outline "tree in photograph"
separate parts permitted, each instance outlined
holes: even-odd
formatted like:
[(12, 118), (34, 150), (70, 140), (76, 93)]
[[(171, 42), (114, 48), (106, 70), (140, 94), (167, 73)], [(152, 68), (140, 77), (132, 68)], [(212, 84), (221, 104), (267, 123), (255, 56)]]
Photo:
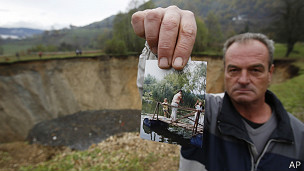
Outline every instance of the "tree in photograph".
[[(192, 63), (188, 65), (193, 65), (195, 66), (188, 67), (186, 70), (185, 74), (188, 80), (187, 85), (183, 86), (185, 87), (193, 94), (203, 94), (206, 88), (206, 80), (207, 64), (205, 63), (196, 64), (198, 63)], [(191, 67), (191, 71), (190, 69)]]

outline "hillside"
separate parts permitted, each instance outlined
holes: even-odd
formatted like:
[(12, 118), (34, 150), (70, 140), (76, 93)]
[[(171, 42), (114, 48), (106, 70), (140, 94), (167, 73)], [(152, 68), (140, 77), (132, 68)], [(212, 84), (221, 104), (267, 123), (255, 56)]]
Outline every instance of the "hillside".
[(28, 37), (32, 37), (32, 36), (40, 34), (44, 31), (43, 30), (37, 29), (21, 28), (1, 28), (0, 26), (0, 37), (4, 39), (8, 38), (23, 39)]
[[(274, 0), (270, 1), (266, 1), (260, 0), (256, 1), (252, 0), (248, 1), (236, 0), (231, 1), (217, 0), (195, 0), (191, 1), (169, 0), (152, 0), (147, 2), (137, 9), (133, 9), (126, 13), (114, 15), (101, 21), (96, 22), (83, 27), (79, 27), (71, 26), (67, 28), (59, 30), (51, 30), (45, 31), (41, 34), (34, 37), (21, 40), (2, 40), (3, 54), (6, 55), (13, 55), (17, 52), (26, 51), (32, 47), (43, 45), (45, 49), (35, 49), (38, 51), (73, 51), (77, 48), (80, 48), (84, 50), (101, 49), (105, 49), (106, 41), (113, 39), (123, 40), (129, 52), (140, 52), (140, 48), (136, 48), (138, 45), (129, 46), (138, 40), (134, 38), (134, 34), (131, 28), (130, 19), (131, 15), (138, 10), (143, 10), (147, 8), (160, 7), (167, 7), (170, 5), (176, 5), (183, 9), (187, 9), (193, 11), (198, 18), (200, 18), (209, 31), (208, 41), (214, 42), (218, 44), (222, 44), (224, 40), (234, 34), (248, 31), (255, 32), (263, 32), (273, 36), (273, 32), (266, 31), (273, 18), (271, 17), (274, 9), (277, 8), (278, 3)], [(219, 24), (217, 29), (214, 28), (214, 24), (209, 24), (207, 23), (214, 23)], [(218, 40), (215, 40), (215, 35), (218, 35)], [(200, 48), (200, 52), (204, 50), (204, 48)], [(218, 32), (213, 34), (212, 30)]]
[[(101, 21), (93, 23), (83, 27), (70, 26), (70, 28), (66, 28), (58, 30), (53, 30), (41, 31), (40, 34), (35, 34), (35, 36), (19, 40), (7, 39), (1, 40), (0, 44), (3, 48), (3, 54), (8, 55), (13, 55), (17, 52), (22, 52), (22, 51), (26, 53), (30, 48), (40, 45), (52, 47), (70, 46), (70, 49), (63, 49), (73, 51), (77, 48), (90, 49), (100, 49), (98, 41), (100, 36), (104, 36), (107, 37), (109, 33), (113, 26), (113, 21), (116, 16), (111, 16)], [(47, 51), (52, 51), (52, 49), (48, 49)], [(60, 51), (60, 49), (57, 50)]]

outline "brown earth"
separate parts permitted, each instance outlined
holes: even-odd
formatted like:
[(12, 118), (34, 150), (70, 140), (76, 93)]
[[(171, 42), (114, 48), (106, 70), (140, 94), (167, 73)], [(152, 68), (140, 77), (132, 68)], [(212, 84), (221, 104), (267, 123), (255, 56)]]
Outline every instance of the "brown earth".
[(0, 144), (0, 171), (17, 171), (22, 166), (26, 166), (33, 165), (50, 160), (54, 156), (70, 150), (69, 148), (65, 147), (57, 147), (45, 146), (37, 144), (31, 145), (25, 142), (12, 142), (14, 143), (10, 143)]
[[(52, 159), (55, 155), (59, 155), (63, 153), (70, 152), (70, 148), (44, 146), (35, 144), (31, 145), (25, 142), (15, 142), (18, 140), (24, 140), (29, 130), (37, 123), (45, 120), (67, 115), (83, 110), (126, 109), (128, 105), (133, 109), (141, 109), (140, 100), (136, 86), (137, 59), (133, 57), (123, 59), (114, 58), (100, 59), (100, 58), (68, 60), (58, 60), (31, 62), (0, 66), (0, 75), (2, 80), (0, 80), (0, 119), (1, 123), (0, 152), (0, 170), (17, 170), (21, 166), (31, 165)], [(105, 141), (99, 146), (116, 149), (125, 148), (135, 148), (149, 150), (164, 154), (164, 156), (169, 153), (173, 157), (179, 157), (179, 146), (170, 146), (171, 152), (166, 151), (167, 147), (162, 144), (149, 141), (141, 140), (137, 134), (126, 134)], [(208, 62), (207, 79), (207, 93), (218, 93), (223, 92), (224, 88), (223, 77), (223, 65), (220, 58), (213, 58), (193, 57), (192, 60), (204, 60)], [(276, 69), (273, 78), (273, 84), (280, 83), (298, 74), (298, 69), (292, 65), (293, 60), (285, 60), (283, 61), (275, 61)], [(160, 165), (154, 165), (152, 170), (160, 170), (162, 165), (166, 165), (166, 161), (169, 168), (178, 168), (178, 163), (164, 160)], [(135, 144), (125, 140), (131, 137), (137, 140)], [(123, 97), (119, 98), (120, 93), (123, 93)], [(3, 142), (15, 141), (11, 143), (5, 143)], [(66, 89), (69, 94), (64, 94)], [(146, 148), (147, 144), (150, 148)]]
[[(56, 118), (62, 116), (69, 115), (80, 111), (114, 109), (114, 110), (125, 109), (141, 110), (141, 103), (138, 91), (136, 85), (138, 57), (115, 57), (103, 56), (101, 57), (64, 59), (37, 61), (9, 64), (0, 64), (0, 142), (7, 142), (24, 140), (29, 130), (36, 124), (42, 121)], [(208, 62), (207, 73), (207, 84), (206, 91), (209, 93), (219, 93), (224, 91), (223, 72), (223, 65), (221, 57), (193, 57), (193, 60), (203, 60)], [(292, 60), (285, 60), (283, 61), (276, 61), (278, 66), (274, 74), (273, 83), (279, 83), (284, 81), (296, 73), (296, 68), (291, 64)]]

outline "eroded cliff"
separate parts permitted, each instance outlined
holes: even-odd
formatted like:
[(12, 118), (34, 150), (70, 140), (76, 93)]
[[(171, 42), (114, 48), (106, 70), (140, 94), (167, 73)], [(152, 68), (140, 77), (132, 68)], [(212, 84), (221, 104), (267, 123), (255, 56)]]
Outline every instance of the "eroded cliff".
[(60, 116), (71, 114), (79, 111), (92, 110), (115, 109), (140, 109), (141, 103), (136, 85), (137, 71), (137, 57), (98, 57), (96, 58), (81, 58), (57, 60), (39, 61), (1, 65), (0, 72), (0, 142), (5, 142), (15, 140), (21, 140), (25, 138), (30, 128), (35, 124), (44, 120), (56, 118)]
[[(101, 57), (64, 59), (35, 61), (0, 65), (0, 142), (6, 142), (25, 139), (30, 129), (37, 123), (46, 120), (75, 113), (80, 111), (113, 109), (117, 110), (128, 109), (141, 109), (141, 103), (138, 91), (136, 85), (138, 57), (111, 57), (103, 56)], [(216, 93), (223, 92), (224, 88), (223, 75), (223, 64), (221, 58), (211, 58), (193, 57), (192, 60), (203, 60), (208, 62), (207, 75), (207, 93)], [(273, 83), (283, 82), (291, 76), (295, 70), (289, 61), (278, 61), (273, 79)]]

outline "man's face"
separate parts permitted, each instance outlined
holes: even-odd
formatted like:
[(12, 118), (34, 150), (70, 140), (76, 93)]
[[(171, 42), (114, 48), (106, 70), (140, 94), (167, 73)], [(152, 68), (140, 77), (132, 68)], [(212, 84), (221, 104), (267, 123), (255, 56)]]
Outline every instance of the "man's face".
[(227, 49), (225, 59), (225, 88), (228, 94), (231, 98), (233, 102), (240, 104), (247, 104), (265, 100), (265, 93), (271, 81), (272, 75), (274, 68), (273, 64), (269, 70), (269, 59), (268, 50), (266, 46), (262, 43), (256, 40), (251, 40), (244, 43), (234, 43)]

